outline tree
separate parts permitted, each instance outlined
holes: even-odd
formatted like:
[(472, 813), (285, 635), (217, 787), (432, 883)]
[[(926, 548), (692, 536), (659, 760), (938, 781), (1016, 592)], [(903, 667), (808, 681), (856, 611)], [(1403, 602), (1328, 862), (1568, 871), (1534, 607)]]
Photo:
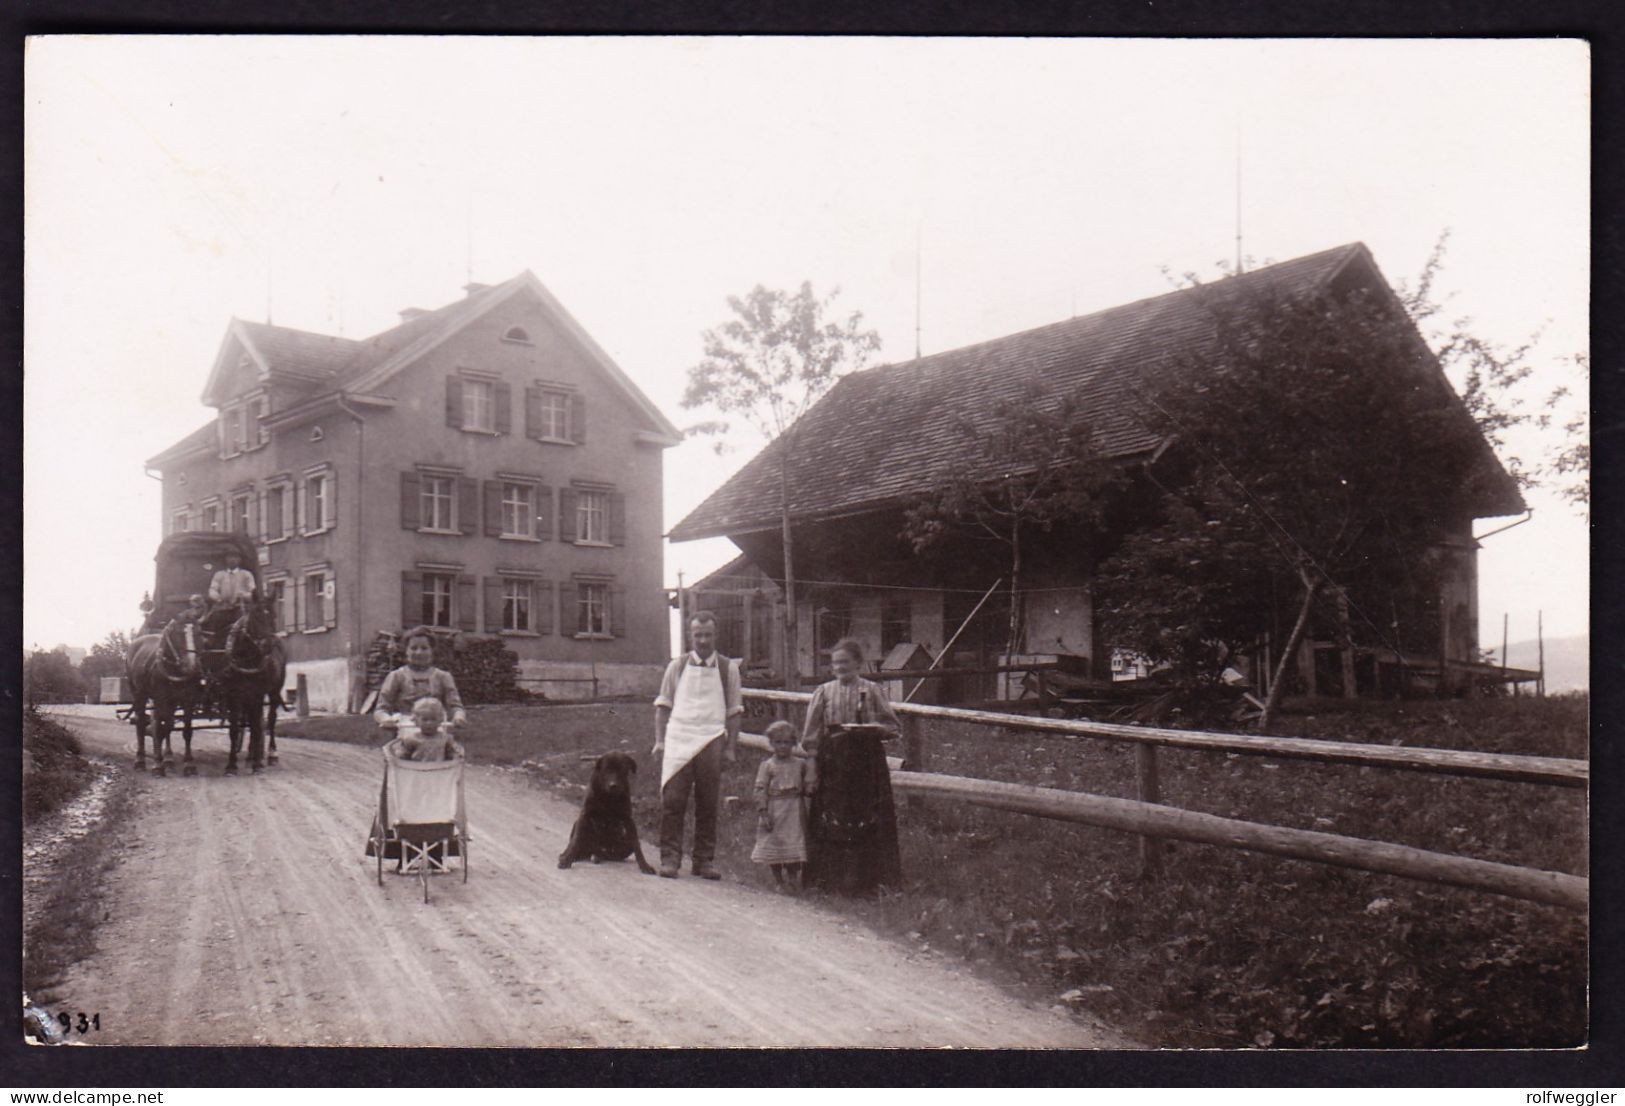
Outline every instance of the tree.
[(1440, 508), (1489, 493), (1498, 477), (1485, 446), (1487, 420), (1515, 418), (1494, 405), (1508, 383), (1487, 371), (1483, 347), (1460, 350), (1482, 372), (1475, 405), (1458, 399), (1402, 304), (1382, 289), (1293, 292), (1260, 282), (1222, 281), (1191, 288), (1205, 306), (1212, 341), (1199, 355), (1179, 355), (1151, 367), (1138, 398), (1142, 420), (1175, 443), (1186, 471), (1162, 494), (1160, 521), (1127, 539), (1098, 577), (1107, 634), (1165, 664), (1212, 664), (1267, 629), (1277, 594), (1294, 598), (1291, 630), (1281, 650), (1260, 725), (1270, 728), (1287, 671), (1319, 601), (1331, 602), (1346, 645), (1355, 621), (1396, 650), (1397, 613), (1431, 590), (1435, 548), (1471, 522), (1467, 516), (1445, 517)]
[(93, 692), (99, 688), (99, 680), (104, 677), (121, 676), (125, 674), (125, 660), (129, 644), (128, 635), (122, 631), (112, 631), (100, 642), (93, 645), (79, 667), (80, 675), (86, 687)]
[(1101, 457), (1080, 404), (1071, 396), (1050, 394), (1035, 377), (1024, 382), (1016, 394), (994, 401), (983, 415), (959, 417), (953, 422), (960, 441), (950, 463), (930, 491), (916, 500), (905, 512), (904, 533), (917, 553), (924, 553), (956, 536), (999, 543), (1007, 552), (1010, 605), (1006, 654), (1022, 652), (1023, 636), (1021, 592), (1024, 544), (1035, 534), (1049, 532), (1060, 524), (1097, 522), (1107, 491), (1118, 483), (1117, 471)]
[(876, 331), (861, 329), (862, 313), (854, 311), (843, 320), (829, 319), (839, 289), (820, 299), (807, 281), (794, 293), (756, 285), (746, 296), (727, 298), (734, 317), (703, 334), (704, 358), (688, 370), (688, 383), (681, 402), (685, 408), (711, 408), (723, 417), (690, 427), (690, 434), (722, 435), (732, 431), (731, 417), (739, 419), (766, 440), (778, 467), (786, 608), (784, 627), (787, 689), (798, 686), (796, 602), (790, 517), (797, 422), (842, 374), (862, 368), (881, 343)]
[(64, 646), (59, 646), (52, 650), (33, 649), (24, 657), (24, 685), (27, 704), (78, 702), (83, 698), (83, 684)]

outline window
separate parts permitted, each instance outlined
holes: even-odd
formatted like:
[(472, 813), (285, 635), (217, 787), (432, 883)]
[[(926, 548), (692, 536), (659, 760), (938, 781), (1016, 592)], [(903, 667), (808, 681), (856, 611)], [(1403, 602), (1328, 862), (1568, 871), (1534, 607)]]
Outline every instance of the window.
[(540, 390), (538, 407), (539, 417), (538, 436), (544, 440), (559, 441), (570, 441), (570, 420), (571, 396), (563, 391)]
[(267, 542), (279, 542), (289, 537), (293, 528), (293, 485), (285, 479), (268, 485), (264, 494), (264, 503), (262, 511), (264, 538)]
[(421, 623), (429, 626), (452, 627), (452, 599), (455, 580), (454, 575), (441, 573), (424, 573), (422, 577), (422, 590)]
[(177, 533), (188, 531), (190, 527), (190, 504), (175, 510), (172, 514), (170, 532)]
[(245, 490), (232, 494), (229, 505), (229, 525), (232, 530), (246, 534), (253, 534), (253, 510), (254, 496), (252, 491)]
[(494, 385), (492, 381), (465, 379), (462, 383), (463, 413), (462, 429), (495, 432), (495, 421)]
[(248, 411), (243, 407), (239, 407), (230, 413), (228, 424), (231, 446), (231, 453), (236, 454), (246, 451), (248, 447), (248, 437), (247, 433)]
[(294, 593), (285, 574), (274, 577), (267, 576), (264, 584), (266, 596), (270, 603), (273, 614), (276, 633), (283, 634), (295, 629)]
[(336, 589), (333, 575), (330, 569), (321, 567), (304, 570), (302, 590), (301, 588), (304, 629), (306, 633), (322, 632), (336, 625)]
[(531, 606), (532, 600), (530, 580), (503, 580), (503, 596), (501, 629), (507, 631), (528, 632), (532, 631)]
[(534, 486), (525, 483), (503, 482), (502, 487), (501, 510), (501, 536), (513, 538), (533, 538), (535, 529)]
[(421, 482), (420, 529), (447, 532), (456, 532), (454, 509), (456, 494), (456, 482), (453, 476), (423, 475)]
[(609, 585), (601, 582), (577, 581), (577, 635), (607, 636), (609, 632)]
[(306, 472), (303, 483), (300, 524), (301, 532), (306, 535), (319, 534), (334, 527), (336, 518), (335, 501), (335, 480), (331, 469), (325, 465)]
[(911, 605), (908, 596), (883, 596), (881, 611), (881, 650), (883, 655), (888, 653), (897, 645), (911, 640)]
[(576, 542), (581, 543), (607, 544), (607, 493), (594, 490), (579, 490), (576, 495), (577, 503)]
[(503, 341), (527, 344), (532, 344), (531, 339), (527, 332), (523, 327), (515, 326), (508, 329), (503, 336)]
[(204, 501), (202, 508), (201, 529), (208, 531), (217, 531), (221, 529), (221, 510), (218, 500)]

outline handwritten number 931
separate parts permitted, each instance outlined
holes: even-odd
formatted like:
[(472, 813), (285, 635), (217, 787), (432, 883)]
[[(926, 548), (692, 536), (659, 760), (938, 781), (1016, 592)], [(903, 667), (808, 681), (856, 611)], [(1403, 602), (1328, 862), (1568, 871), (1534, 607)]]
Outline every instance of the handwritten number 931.
[(99, 1012), (88, 1015), (82, 1012), (75, 1014), (63, 1012), (56, 1016), (65, 1034), (76, 1029), (82, 1035), (94, 1030), (100, 1031)]

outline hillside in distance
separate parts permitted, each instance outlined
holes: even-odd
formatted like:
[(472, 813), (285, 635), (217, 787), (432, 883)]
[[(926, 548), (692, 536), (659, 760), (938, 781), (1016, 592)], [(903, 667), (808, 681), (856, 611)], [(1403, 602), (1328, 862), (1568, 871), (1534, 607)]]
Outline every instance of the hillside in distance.
[[(1567, 637), (1546, 639), (1544, 646), (1546, 673), (1546, 690), (1550, 693), (1589, 689), (1589, 634), (1581, 634)], [(1508, 650), (1508, 662), (1511, 667), (1534, 670), (1539, 668), (1539, 643), (1534, 640), (1510, 643)]]

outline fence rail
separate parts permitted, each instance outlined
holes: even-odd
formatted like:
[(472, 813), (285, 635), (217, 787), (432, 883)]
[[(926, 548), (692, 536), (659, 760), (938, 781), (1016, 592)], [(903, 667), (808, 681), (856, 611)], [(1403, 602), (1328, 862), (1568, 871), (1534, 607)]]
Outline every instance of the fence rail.
[[(1571, 787), (1586, 787), (1590, 770), (1584, 761), (1294, 739), (1170, 730), (1073, 720), (1044, 719), (898, 702), (892, 706), (904, 720), (907, 771), (891, 758), (892, 782), (897, 791), (952, 799), (990, 808), (1125, 831), (1141, 836), (1142, 873), (1153, 874), (1158, 863), (1157, 839), (1185, 840), (1259, 852), (1472, 889), (1581, 910), (1587, 909), (1590, 882), (1584, 877), (1469, 858), (1383, 842), (1233, 819), (1160, 805), (1155, 748), (1160, 745), (1380, 767)], [(1135, 742), (1138, 750), (1139, 801), (919, 771), (925, 757), (918, 719), (935, 718), (1085, 738)], [(787, 705), (806, 704), (810, 693), (745, 688), (745, 698)], [(759, 735), (741, 735), (753, 747), (767, 744)]]
[[(933, 718), (1054, 734), (1073, 739), (1107, 739), (1139, 744), (1357, 765), (1582, 788), (1589, 785), (1589, 765), (1585, 761), (1563, 758), (1498, 754), (1426, 748), (1399, 747), (1297, 738), (1257, 736), (1163, 729), (1083, 720), (1037, 718), (986, 711), (896, 702), (892, 708), (902, 717)], [(806, 703), (811, 693), (745, 688), (745, 698), (784, 703)]]

